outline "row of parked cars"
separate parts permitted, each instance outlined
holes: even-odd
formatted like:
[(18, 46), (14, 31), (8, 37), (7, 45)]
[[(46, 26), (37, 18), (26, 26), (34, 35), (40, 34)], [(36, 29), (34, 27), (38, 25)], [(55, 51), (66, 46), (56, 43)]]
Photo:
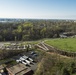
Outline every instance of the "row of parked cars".
[(15, 61), (18, 63), (22, 63), (27, 66), (28, 65), (29, 65), (35, 61), (33, 59), (28, 57), (29, 56), (22, 55), (24, 56), (22, 56), (18, 59)]

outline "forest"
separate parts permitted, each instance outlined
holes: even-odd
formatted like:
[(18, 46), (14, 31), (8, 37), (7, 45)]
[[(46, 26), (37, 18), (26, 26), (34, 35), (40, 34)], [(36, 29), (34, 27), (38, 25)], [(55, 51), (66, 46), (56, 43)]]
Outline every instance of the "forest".
[(65, 20), (25, 20), (27, 21), (13, 22), (0, 22), (0, 41), (25, 41), (30, 40), (28, 41), (32, 40), (36, 40), (46, 38), (57, 38), (61, 36), (58, 36), (62, 33), (67, 32), (71, 32), (72, 34), (76, 34), (76, 22), (69, 20), (71, 21), (67, 20), (69, 21)]

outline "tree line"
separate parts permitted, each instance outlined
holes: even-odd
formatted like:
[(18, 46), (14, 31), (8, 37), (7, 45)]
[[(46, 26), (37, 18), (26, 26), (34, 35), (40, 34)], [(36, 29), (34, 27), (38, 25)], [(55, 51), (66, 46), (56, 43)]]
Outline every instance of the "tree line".
[(0, 41), (21, 41), (32, 40), (36, 40), (44, 38), (57, 38), (60, 36), (58, 35), (64, 32), (71, 32), (76, 34), (75, 31), (76, 33), (76, 22), (72, 21), (65, 21), (57, 20), (59, 21), (51, 20), (29, 20), (24, 22), (10, 23), (8, 22), (4, 23), (0, 23)]

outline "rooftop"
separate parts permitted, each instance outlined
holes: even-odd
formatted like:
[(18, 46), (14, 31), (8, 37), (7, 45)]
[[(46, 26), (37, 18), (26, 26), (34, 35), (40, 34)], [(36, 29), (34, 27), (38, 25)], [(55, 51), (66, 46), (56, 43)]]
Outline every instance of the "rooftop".
[(26, 67), (26, 66), (20, 63), (11, 67), (9, 67), (6, 69), (12, 73), (12, 74), (17, 75), (22, 75), (30, 71), (31, 71), (31, 69)]

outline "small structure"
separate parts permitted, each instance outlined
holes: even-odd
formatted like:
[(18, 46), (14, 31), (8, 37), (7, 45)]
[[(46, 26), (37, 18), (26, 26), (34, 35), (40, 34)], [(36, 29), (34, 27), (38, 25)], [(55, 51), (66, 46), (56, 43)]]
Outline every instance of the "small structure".
[(24, 65), (20, 63), (18, 64), (17, 64), (11, 67), (8, 67), (6, 68), (9, 74), (10, 75), (32, 75), (33, 71), (29, 68), (28, 68)]
[(67, 36), (62, 34), (58, 36), (60, 36), (60, 38), (67, 38)]
[(74, 36), (76, 33), (74, 32), (64, 32), (63, 35), (70, 37), (70, 36)]
[(0, 65), (0, 74), (2, 72), (4, 68), (3, 65)]

